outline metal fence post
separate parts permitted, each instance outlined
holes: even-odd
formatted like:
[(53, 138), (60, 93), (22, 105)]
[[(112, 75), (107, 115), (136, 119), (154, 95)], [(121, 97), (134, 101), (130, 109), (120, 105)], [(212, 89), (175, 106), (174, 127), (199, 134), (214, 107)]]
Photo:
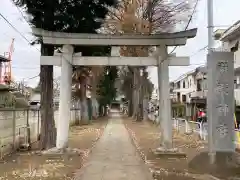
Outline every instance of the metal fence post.
[(30, 133), (29, 117), (29, 109), (27, 109), (27, 142), (30, 147), (31, 142)]
[(38, 119), (37, 120), (37, 140), (39, 140), (40, 128), (40, 111), (38, 108), (37, 113), (38, 118), (37, 116)]
[(175, 117), (176, 123), (176, 128), (178, 133), (180, 130), (180, 126), (179, 128), (180, 123), (179, 125), (179, 120), (176, 118)]
[(74, 111), (75, 111), (74, 115), (75, 113), (75, 120), (73, 121), (75, 121), (74, 125), (77, 125), (79, 120), (78, 121), (77, 109), (76, 107)]
[(203, 137), (203, 123), (201, 121), (199, 124), (199, 130), (200, 138), (202, 141)]
[[(205, 127), (203, 123), (202, 128), (203, 126), (203, 140), (206, 141), (207, 137), (207, 131), (206, 126)], [(206, 125), (206, 123), (204, 124)]]
[(189, 124), (187, 120), (185, 120), (185, 133), (189, 133)]
[(12, 130), (13, 136), (13, 147), (12, 147), (14, 151), (16, 148), (16, 112), (17, 111), (13, 110), (13, 125), (12, 126), (13, 130), (12, 128), (13, 132)]

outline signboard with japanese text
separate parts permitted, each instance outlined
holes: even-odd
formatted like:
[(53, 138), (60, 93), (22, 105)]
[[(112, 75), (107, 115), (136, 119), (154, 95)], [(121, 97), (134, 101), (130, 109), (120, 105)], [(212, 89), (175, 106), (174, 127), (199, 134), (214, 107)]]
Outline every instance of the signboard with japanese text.
[(235, 150), (234, 145), (234, 56), (232, 52), (213, 52), (208, 55), (208, 62), (207, 66), (208, 70), (208, 94), (207, 105), (208, 109), (207, 111), (208, 119), (209, 147), (211, 151), (218, 152), (230, 152)]

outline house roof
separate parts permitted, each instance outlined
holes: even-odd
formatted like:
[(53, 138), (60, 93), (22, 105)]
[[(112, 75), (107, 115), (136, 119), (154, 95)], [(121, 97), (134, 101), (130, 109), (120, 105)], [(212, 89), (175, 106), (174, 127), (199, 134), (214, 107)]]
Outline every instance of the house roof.
[(196, 70), (197, 69), (192, 70), (182, 75), (172, 82), (175, 83), (184, 79), (189, 76), (194, 74)]
[(207, 73), (207, 67), (206, 66), (202, 66), (197, 68), (196, 69), (197, 72)]
[(180, 77), (175, 80), (169, 83), (176, 83), (182, 80), (191, 75), (195, 75), (193, 74), (197, 75), (195, 74), (199, 72), (206, 73), (207, 73), (207, 67), (205, 66), (200, 66), (196, 68), (195, 69), (188, 72), (180, 76)]
[(231, 26), (222, 33), (220, 40), (222, 41), (226, 41), (235, 40), (233, 39), (237, 36), (240, 36), (240, 20), (239, 20)]
[(218, 29), (214, 32), (214, 36), (215, 40), (219, 40), (223, 34), (226, 30), (227, 29)]

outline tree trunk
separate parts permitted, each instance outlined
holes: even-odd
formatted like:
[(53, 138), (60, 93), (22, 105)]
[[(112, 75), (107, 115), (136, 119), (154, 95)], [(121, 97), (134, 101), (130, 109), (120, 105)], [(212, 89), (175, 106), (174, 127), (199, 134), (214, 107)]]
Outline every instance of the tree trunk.
[(108, 114), (108, 110), (107, 106), (104, 106), (104, 116), (107, 116)]
[(98, 112), (98, 105), (97, 100), (95, 95), (92, 95), (92, 115), (93, 119), (97, 119), (99, 113)]
[(134, 77), (135, 81), (135, 101), (134, 105), (135, 103), (134, 112), (135, 110), (134, 114), (134, 117), (138, 119), (136, 120), (139, 120), (140, 106), (140, 89), (141, 87), (140, 82), (141, 84), (140, 79), (139, 69), (137, 68), (135, 68), (135, 79)]
[(103, 106), (104, 108), (103, 104), (99, 104), (98, 108), (99, 106), (98, 110), (99, 112), (99, 116), (103, 117), (104, 115)]
[(148, 101), (149, 103), (148, 99), (150, 98), (144, 97), (143, 102), (143, 120), (147, 120), (148, 118)]
[(88, 124), (88, 109), (86, 95), (86, 84), (84, 79), (83, 81), (81, 81), (80, 87), (80, 91), (81, 95), (80, 93), (81, 105), (81, 123), (84, 124)]
[(143, 96), (144, 98), (143, 89), (143, 78), (141, 75), (139, 78), (140, 82), (139, 80), (139, 87), (140, 85), (139, 89), (140, 93), (139, 91), (139, 99), (138, 97), (139, 101), (139, 106), (138, 117), (138, 121), (142, 121), (143, 119)]
[[(41, 93), (41, 103), (40, 101), (41, 107), (41, 128), (40, 143), (40, 147), (42, 150), (45, 149), (49, 149), (56, 146), (56, 130), (54, 118), (53, 103), (53, 66), (47, 65), (41, 65), (40, 70), (40, 81), (41, 87), (40, 85)], [(54, 30), (54, 14), (56, 6), (56, 1), (46, 1), (47, 3), (45, 9), (43, 18), (44, 22), (42, 25), (43, 30), (44, 29), (51, 30), (49, 31)], [(41, 47), (41, 55), (49, 56), (53, 56), (54, 52), (54, 47), (53, 45), (43, 44), (42, 42)]]
[(138, 92), (137, 90), (138, 86), (137, 82), (138, 84), (137, 77), (137, 68), (134, 68), (133, 74), (134, 88), (134, 93), (132, 98), (133, 98), (134, 111), (133, 112), (133, 118), (136, 118), (137, 117), (138, 105)]
[(127, 75), (130, 76), (129, 83), (125, 88), (126, 98), (128, 101), (128, 117), (132, 117), (133, 116), (134, 108), (134, 68), (132, 67), (127, 68), (129, 69), (129, 73), (131, 73)]
[(41, 128), (40, 147), (42, 149), (49, 149), (56, 146), (56, 130), (54, 118), (53, 105), (53, 66), (41, 66), (40, 80), (41, 84)]
[(132, 98), (134, 93), (133, 90), (133, 88), (129, 89), (129, 90), (128, 94), (129, 92), (128, 98), (129, 102), (128, 103), (128, 116), (131, 117), (133, 116), (133, 98)]
[(92, 87), (91, 93), (92, 105), (92, 115), (93, 119), (97, 119), (98, 113), (98, 108), (97, 97), (96, 99), (97, 95), (96, 96), (97, 92), (97, 83), (95, 75), (93, 75), (91, 81), (92, 79), (91, 83)]

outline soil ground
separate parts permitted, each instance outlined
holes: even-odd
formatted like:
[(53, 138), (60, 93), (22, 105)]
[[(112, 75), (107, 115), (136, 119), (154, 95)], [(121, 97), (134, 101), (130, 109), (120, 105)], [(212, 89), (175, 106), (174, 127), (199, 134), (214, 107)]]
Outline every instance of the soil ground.
[(81, 150), (80, 156), (76, 154), (72, 155), (38, 155), (34, 150), (26, 152), (18, 152), (8, 156), (2, 161), (0, 163), (0, 180), (26, 179), (33, 180), (67, 180), (73, 179), (74, 173), (79, 169), (80, 169), (88, 155), (92, 147), (101, 135), (108, 121), (107, 118), (103, 119), (103, 118), (92, 121), (91, 125), (77, 126), (73, 126), (70, 128), (69, 139), (69, 148), (76, 148)]
[[(177, 148), (186, 153), (187, 158), (165, 157), (159, 156), (154, 154), (153, 150), (159, 147), (160, 143), (160, 128), (151, 122), (150, 121), (138, 122), (130, 118), (125, 118), (124, 123), (130, 134), (142, 157), (152, 170), (153, 170), (155, 179), (160, 180), (189, 180), (198, 179), (198, 174), (202, 175), (206, 174), (226, 180), (235, 177), (240, 177), (240, 168), (237, 167), (226, 169), (217, 170), (206, 167), (208, 159), (207, 153), (203, 154), (208, 150), (206, 149), (207, 145), (200, 141), (197, 136), (192, 134), (190, 135), (180, 134), (174, 131), (173, 136), (173, 145)], [(205, 177), (204, 180), (208, 180)]]

